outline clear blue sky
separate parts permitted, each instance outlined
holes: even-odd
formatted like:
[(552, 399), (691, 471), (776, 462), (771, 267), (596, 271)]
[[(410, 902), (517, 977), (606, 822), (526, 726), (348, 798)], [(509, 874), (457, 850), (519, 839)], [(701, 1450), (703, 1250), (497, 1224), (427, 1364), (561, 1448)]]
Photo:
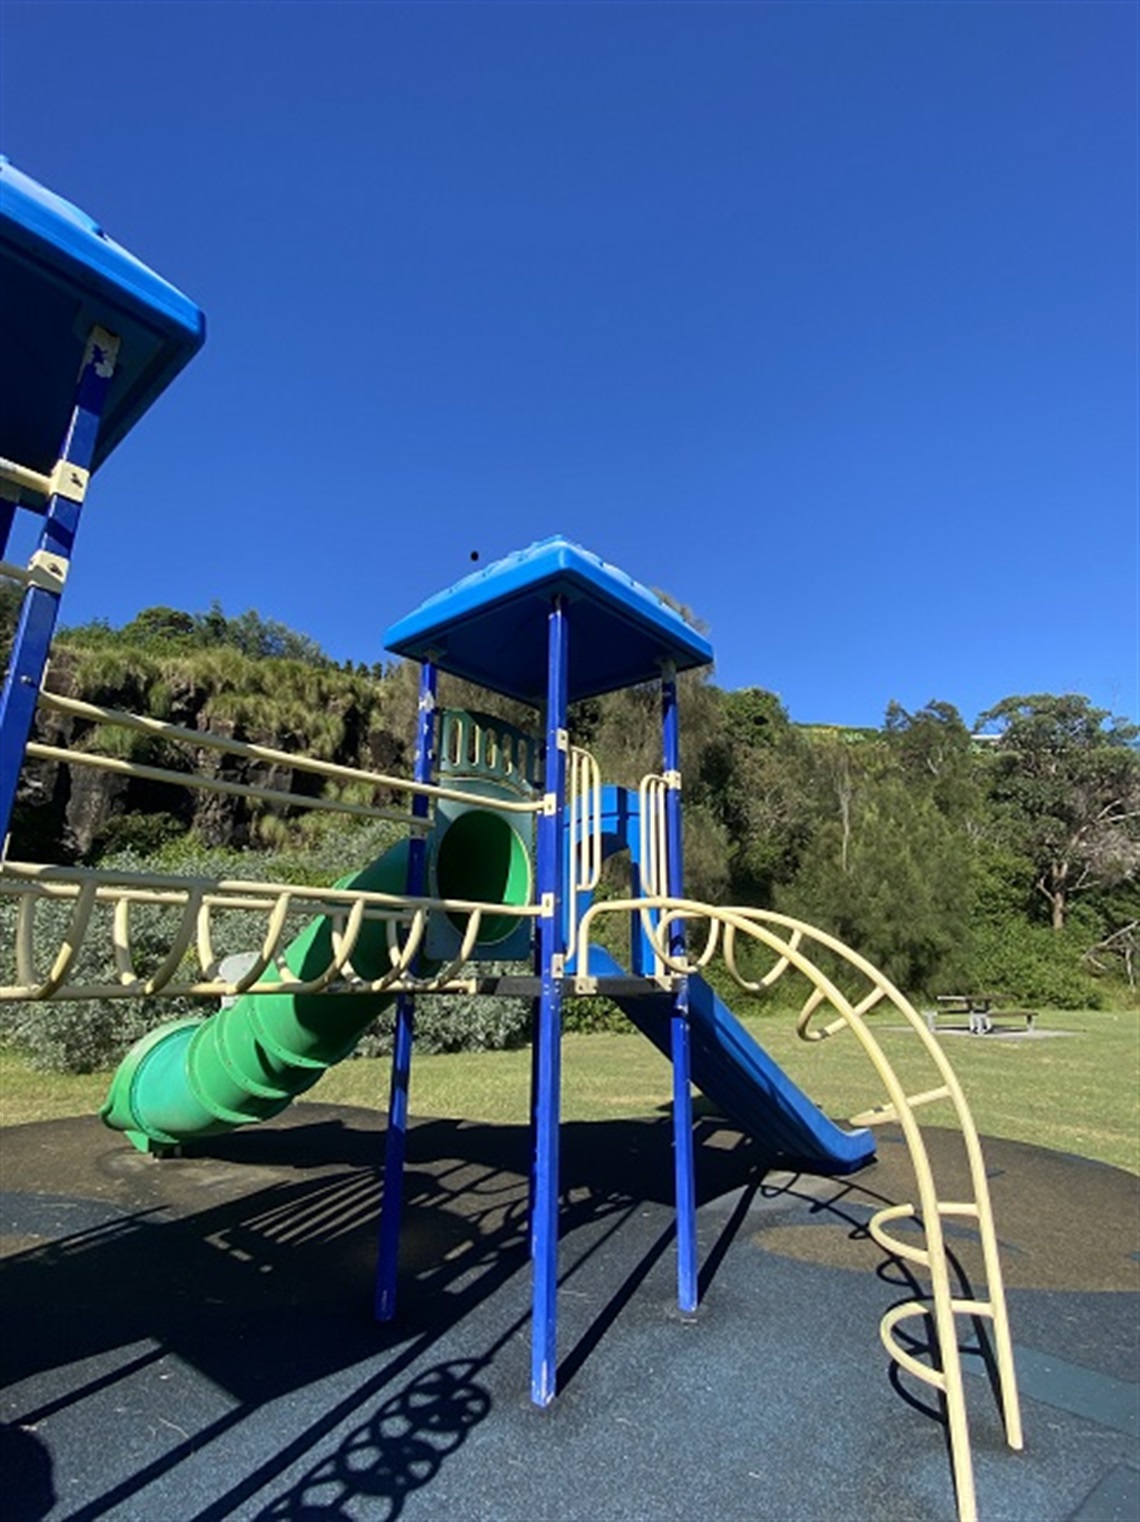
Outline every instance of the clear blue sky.
[(258, 610), (315, 636), (337, 659), (379, 660), (384, 627), (471, 568), (551, 533), (565, 533), (693, 608), (710, 626), (721, 685), (773, 688), (798, 720), (878, 724), (887, 703), (955, 702), (967, 718), (1012, 692), (1078, 690), (1115, 712), (1137, 714), (1137, 129), (1138, 7), (1132, 3), (441, 4), (5, 2), (2, 7), (2, 148), (21, 169), (73, 200), (207, 311), (207, 347), (101, 472), (84, 520), (63, 618), (126, 620), (145, 604)]

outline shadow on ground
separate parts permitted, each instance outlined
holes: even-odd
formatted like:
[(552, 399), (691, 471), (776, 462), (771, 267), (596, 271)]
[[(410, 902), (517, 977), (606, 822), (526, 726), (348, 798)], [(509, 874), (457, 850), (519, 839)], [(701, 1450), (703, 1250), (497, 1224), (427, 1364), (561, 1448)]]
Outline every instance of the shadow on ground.
[[(871, 1211), (912, 1193), (905, 1149), (888, 1129), (876, 1165), (847, 1181), (774, 1173), (749, 1141), (708, 1113), (697, 1122), (702, 1308), (691, 1329), (671, 1306), (673, 1263), (671, 1120), (569, 1123), (562, 1128), (562, 1330), (558, 1403), (542, 1414), (526, 1402), (529, 1311), (526, 1129), (425, 1119), (410, 1131), (396, 1321), (380, 1326), (371, 1316), (384, 1118), (370, 1112), (304, 1103), (271, 1124), (207, 1142), (163, 1162), (140, 1155), (89, 1119), (9, 1129), (3, 1151), (3, 1365), (6, 1390), (0, 1423), (6, 1519), (134, 1517), (162, 1512), (203, 1522), (245, 1518), (359, 1517), (394, 1522), (430, 1487), (415, 1517), (530, 1518), (551, 1503), (512, 1468), (532, 1445), (552, 1472), (564, 1463), (575, 1476), (550, 1517), (599, 1514), (585, 1496), (612, 1466), (658, 1516), (680, 1505), (695, 1464), (710, 1457), (690, 1397), (725, 1408), (716, 1435), (735, 1421), (741, 1371), (814, 1401), (887, 1402), (876, 1415), (829, 1439), (842, 1470), (866, 1468), (866, 1494), (831, 1512), (865, 1521), (877, 1481), (860, 1446), (918, 1406), (942, 1430), (928, 1391), (888, 1385), (881, 1356), (847, 1349), (875, 1349), (874, 1316), (917, 1290), (900, 1262), (885, 1259), (866, 1231)], [(1137, 1270), (1129, 1175), (1003, 1142), (990, 1147), (995, 1202), (1010, 1284), (1030, 1290), (1016, 1322), (1082, 1378), (1096, 1369), (1092, 1418), (1115, 1433), (1112, 1399), (1127, 1398)], [(767, 1495), (770, 1518), (805, 1516), (833, 1482), (824, 1463), (809, 1484), (794, 1467)], [(1079, 1498), (1120, 1450), (1075, 1442), (1068, 1487)], [(752, 1469), (718, 1481), (722, 1517), (753, 1515)], [(764, 1447), (764, 1475), (781, 1477), (779, 1403), (749, 1424), (774, 1423)], [(917, 1519), (946, 1516), (944, 1454), (931, 1493), (911, 1497)], [(965, 1228), (953, 1242), (962, 1287), (978, 1270), (975, 1235)], [(1024, 1496), (1066, 1494), (1052, 1474), (1036, 1493), (1020, 1472)], [(938, 1158), (952, 1190), (958, 1163), (947, 1140)], [(1055, 1229), (1058, 1198), (1065, 1200), (1065, 1230)]]
[[(162, 1368), (172, 1357), (196, 1370), (233, 1402), (225, 1414), (75, 1515), (104, 1515), (255, 1411), (377, 1358), (380, 1365), (262, 1465), (199, 1514), (220, 1519), (357, 1411), (382, 1396), (369, 1418), (266, 1516), (329, 1515), (349, 1495), (372, 1498), (368, 1517), (396, 1517), (407, 1492), (429, 1483), (443, 1462), (490, 1413), (491, 1396), (478, 1379), (505, 1339), (502, 1331), (474, 1357), (421, 1367), (423, 1354), (527, 1268), (527, 1129), (439, 1120), (414, 1124), (409, 1137), (396, 1323), (381, 1326), (371, 1316), (383, 1135), (374, 1115), (302, 1105), (275, 1124), (196, 1144), (171, 1159), (144, 1158), (86, 1119), (12, 1129), (5, 1152), (3, 1296), (5, 1384), (27, 1386), (57, 1371), (91, 1371), (3, 1430), (9, 1516), (48, 1516), (51, 1462), (34, 1430), (49, 1418)], [(671, 1123), (658, 1119), (564, 1126), (562, 1134), (562, 1234), (600, 1238), (649, 1203), (670, 1206)], [(564, 1389), (673, 1236), (667, 1229), (565, 1354), (559, 1381)], [(702, 1200), (740, 1188), (757, 1172), (752, 1145), (730, 1131), (727, 1145), (709, 1149), (701, 1179)], [(724, 1139), (720, 1123), (706, 1118), (699, 1127), (707, 1137)], [(526, 1330), (522, 1315), (506, 1335)]]

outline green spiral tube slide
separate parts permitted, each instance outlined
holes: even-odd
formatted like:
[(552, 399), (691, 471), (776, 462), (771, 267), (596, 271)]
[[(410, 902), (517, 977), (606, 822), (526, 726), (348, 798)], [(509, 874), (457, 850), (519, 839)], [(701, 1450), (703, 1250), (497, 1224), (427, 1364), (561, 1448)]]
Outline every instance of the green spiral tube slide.
[[(393, 995), (293, 994), (245, 995), (207, 1019), (192, 1017), (174, 1021), (147, 1034), (131, 1049), (116, 1072), (100, 1116), (109, 1127), (124, 1131), (135, 1146), (145, 1151), (224, 1132), (242, 1124), (272, 1117), (316, 1082), (328, 1066), (349, 1054), (373, 1019), (392, 1001)], [(331, 922), (323, 917), (314, 919), (286, 949), (284, 961), (298, 978), (316, 978), (331, 959)], [(408, 844), (406, 840), (339, 886), (401, 894), (406, 882)], [(354, 965), (364, 977), (380, 976), (387, 947), (384, 926), (365, 921), (354, 955)]]
[[(327, 1068), (350, 1054), (374, 1018), (395, 1000), (394, 994), (280, 994), (245, 995), (206, 1019), (191, 1017), (170, 1022), (140, 1039), (119, 1065), (100, 1116), (109, 1127), (122, 1131), (140, 1151), (158, 1150), (272, 1117), (316, 1083)], [(519, 838), (506, 826), (475, 831), (466, 824), (451, 850), (439, 852), (438, 885), (440, 896), (519, 906), (528, 902), (529, 873), (518, 871)], [(324, 917), (314, 919), (286, 949), (284, 961), (297, 978), (314, 979), (327, 967), (332, 955), (332, 922)], [(402, 895), (407, 881), (408, 841), (402, 842), (361, 872), (336, 886)], [(378, 978), (389, 966), (385, 925), (365, 920), (351, 960), (361, 977)], [(492, 916), (488, 916), (491, 939), (497, 932)]]

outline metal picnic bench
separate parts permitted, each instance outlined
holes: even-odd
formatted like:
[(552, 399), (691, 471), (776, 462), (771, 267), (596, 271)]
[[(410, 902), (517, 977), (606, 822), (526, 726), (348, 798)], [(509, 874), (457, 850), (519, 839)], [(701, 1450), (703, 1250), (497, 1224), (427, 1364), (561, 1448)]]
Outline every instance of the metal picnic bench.
[(1007, 995), (990, 993), (940, 995), (936, 998), (940, 1009), (926, 1010), (928, 1027), (933, 1034), (936, 1030), (938, 1014), (967, 1015), (970, 1034), (990, 1034), (994, 1028), (994, 1020), (1024, 1020), (1028, 1029), (1033, 1029), (1038, 1013), (1032, 1010), (1000, 1007), (1009, 1002)]

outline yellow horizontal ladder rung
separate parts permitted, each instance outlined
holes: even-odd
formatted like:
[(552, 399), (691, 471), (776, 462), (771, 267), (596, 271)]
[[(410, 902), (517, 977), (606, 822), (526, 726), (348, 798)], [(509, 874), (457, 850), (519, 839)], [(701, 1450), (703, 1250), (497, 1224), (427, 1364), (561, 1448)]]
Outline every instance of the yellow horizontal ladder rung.
[(0, 482), (31, 492), (40, 497), (49, 497), (52, 493), (52, 478), (5, 457), (0, 457)]
[(995, 1314), (995, 1309), (992, 1302), (972, 1299), (956, 1299), (952, 1298), (950, 1302), (951, 1308), (955, 1314), (975, 1316), (983, 1316), (994, 1320)]
[[(892, 1101), (888, 1103), (865, 1110), (850, 1118), (849, 1124), (863, 1127), (886, 1123), (898, 1119), (898, 1109)], [(951, 1096), (949, 1086), (943, 1085), (906, 1098), (905, 1103), (910, 1110)]]

